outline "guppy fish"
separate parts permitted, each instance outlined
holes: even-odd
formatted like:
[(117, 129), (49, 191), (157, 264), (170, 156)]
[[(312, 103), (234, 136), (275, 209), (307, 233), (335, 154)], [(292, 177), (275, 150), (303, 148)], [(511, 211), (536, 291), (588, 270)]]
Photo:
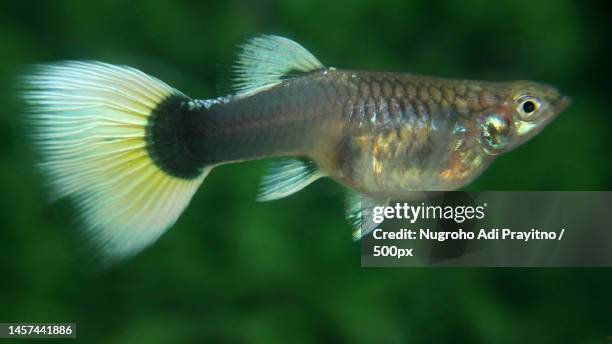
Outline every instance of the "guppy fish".
[(151, 244), (177, 220), (208, 173), (218, 165), (271, 157), (284, 157), (263, 180), (258, 200), (267, 201), (282, 198), (294, 193), (321, 177), (330, 177), (353, 192), (348, 218), (359, 218), (361, 209), (420, 191), (453, 190), (462, 187), (481, 174), (495, 158), (532, 138), (569, 104), (569, 99), (550, 86), (527, 81), (497, 82), (454, 80), (408, 74), (343, 70), (325, 66), (314, 56), (297, 43), (278, 36), (259, 36), (242, 45), (235, 68), (235, 94), (204, 100), (193, 99), (157, 79), (132, 68), (97, 62), (70, 61), (38, 66), (24, 78), (23, 97), (29, 106), (29, 121), (32, 137), (41, 154), (41, 165), (55, 197), (72, 196), (94, 242), (108, 260), (118, 260), (135, 254)]

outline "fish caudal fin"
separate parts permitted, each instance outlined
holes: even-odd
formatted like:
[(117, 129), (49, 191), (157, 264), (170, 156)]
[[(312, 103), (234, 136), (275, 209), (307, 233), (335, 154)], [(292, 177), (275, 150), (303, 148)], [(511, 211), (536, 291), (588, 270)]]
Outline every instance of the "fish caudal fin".
[[(74, 199), (89, 235), (104, 257), (112, 262), (134, 255), (151, 244), (173, 224), (188, 204), (210, 169), (203, 166), (183, 166), (187, 158), (174, 157), (180, 148), (174, 123), (181, 120), (181, 113), (191, 108), (191, 99), (160, 81), (132, 68), (116, 66), (97, 62), (71, 62), (37, 66), (23, 78), (23, 97), (29, 107), (27, 122), (33, 140), (41, 155), (41, 166), (55, 198), (68, 196)], [(167, 162), (178, 162), (178, 168), (168, 169)]]

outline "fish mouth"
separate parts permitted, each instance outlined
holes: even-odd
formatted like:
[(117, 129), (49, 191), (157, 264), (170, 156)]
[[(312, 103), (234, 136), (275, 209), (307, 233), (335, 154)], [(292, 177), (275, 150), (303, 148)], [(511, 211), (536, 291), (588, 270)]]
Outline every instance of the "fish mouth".
[(564, 96), (556, 102), (554, 106), (555, 113), (557, 113), (557, 114), (563, 111), (570, 105), (572, 101), (570, 97), (566, 96)]

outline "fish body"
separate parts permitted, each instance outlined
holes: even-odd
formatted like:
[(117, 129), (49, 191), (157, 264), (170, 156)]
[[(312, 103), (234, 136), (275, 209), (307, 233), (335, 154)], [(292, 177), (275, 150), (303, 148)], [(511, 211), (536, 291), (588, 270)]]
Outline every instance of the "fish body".
[(243, 46), (236, 68), (236, 93), (215, 99), (196, 100), (137, 70), (98, 63), (71, 62), (55, 65), (43, 65), (25, 79), (24, 97), (31, 107), (30, 115), (35, 141), (43, 153), (43, 165), (57, 196), (72, 196), (80, 202), (86, 224), (107, 256), (118, 259), (134, 254), (154, 241), (175, 221), (210, 170), (218, 165), (282, 156), (264, 179), (258, 200), (278, 199), (296, 192), (321, 177), (330, 177), (356, 194), (357, 204), (352, 205), (358, 217), (363, 208), (393, 198), (405, 198), (419, 191), (453, 190), (462, 187), (482, 173), (497, 155), (508, 151), (531, 138), (567, 106), (569, 100), (552, 87), (528, 81), (498, 82), (447, 79), (400, 73), (354, 71), (325, 67), (311, 54), (296, 43), (278, 36), (261, 36), (253, 39)]
[[(202, 165), (212, 165), (279, 156), (294, 156), (305, 157), (315, 162), (325, 175), (360, 193), (401, 197), (414, 191), (452, 190), (462, 187), (480, 174), (500, 152), (491, 152), (485, 142), (481, 142), (482, 118), (494, 113), (507, 118), (514, 123), (523, 121), (515, 115), (516, 91), (528, 88), (545, 89), (552, 104), (561, 96), (554, 89), (526, 81), (497, 83), (467, 80), (453, 80), (398, 73), (346, 71), (328, 68), (286, 81), (269, 89), (247, 97), (230, 97), (216, 103), (194, 115), (192, 137), (195, 155), (203, 158)], [(509, 139), (514, 147), (525, 138), (518, 134)]]

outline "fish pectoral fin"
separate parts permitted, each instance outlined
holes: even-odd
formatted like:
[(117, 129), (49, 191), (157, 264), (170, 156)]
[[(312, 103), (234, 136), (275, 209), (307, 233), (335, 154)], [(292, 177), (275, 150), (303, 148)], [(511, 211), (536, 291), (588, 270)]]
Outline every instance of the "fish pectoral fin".
[(353, 240), (359, 240), (374, 230), (379, 224), (373, 221), (373, 209), (378, 206), (385, 206), (389, 204), (390, 199), (380, 200), (375, 199), (353, 193), (347, 195), (346, 210), (346, 218), (353, 228)]
[(262, 35), (250, 39), (244, 44), (240, 46), (237, 63), (233, 68), (234, 75), (233, 80), (233, 88), (239, 96), (248, 96), (274, 86), (295, 75), (322, 69), (323, 65), (317, 58), (296, 42), (283, 37), (271, 35)]
[(258, 196), (256, 201), (269, 201), (283, 198), (299, 191), (316, 180), (325, 176), (313, 161), (308, 159), (294, 158), (287, 158), (270, 163), (269, 172), (263, 177)]

